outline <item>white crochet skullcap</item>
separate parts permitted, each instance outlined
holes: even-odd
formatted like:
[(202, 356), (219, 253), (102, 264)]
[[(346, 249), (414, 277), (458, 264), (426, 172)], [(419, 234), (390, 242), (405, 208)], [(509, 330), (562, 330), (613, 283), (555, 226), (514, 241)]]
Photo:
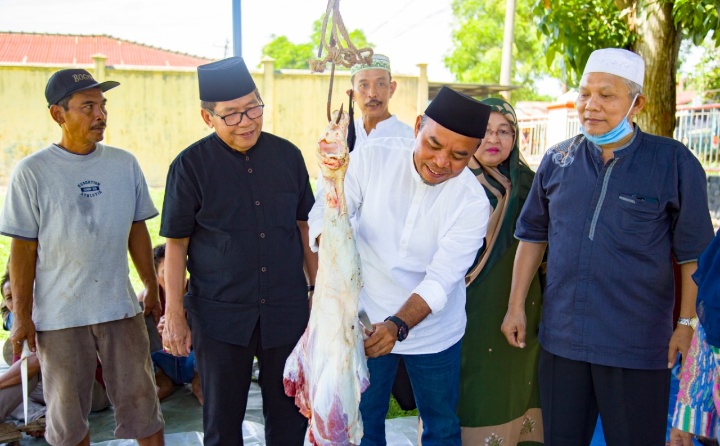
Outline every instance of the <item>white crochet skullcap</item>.
[(596, 72), (612, 74), (636, 83), (641, 87), (643, 86), (645, 67), (644, 61), (638, 54), (624, 49), (614, 48), (606, 48), (593, 51), (590, 56), (584, 70), (583, 75)]

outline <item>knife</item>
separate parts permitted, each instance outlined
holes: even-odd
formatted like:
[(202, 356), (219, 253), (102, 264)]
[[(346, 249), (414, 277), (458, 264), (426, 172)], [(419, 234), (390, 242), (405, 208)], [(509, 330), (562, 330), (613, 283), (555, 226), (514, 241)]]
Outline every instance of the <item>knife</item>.
[(363, 325), (366, 331), (371, 334), (375, 331), (373, 325), (364, 309), (360, 309), (358, 313), (358, 317), (360, 321)]
[(31, 352), (29, 348), (27, 340), (23, 341), (23, 347), (21, 355), (21, 376), (23, 397), (24, 417), (26, 426), (29, 422), (28, 417), (28, 371), (27, 358), (30, 356)]

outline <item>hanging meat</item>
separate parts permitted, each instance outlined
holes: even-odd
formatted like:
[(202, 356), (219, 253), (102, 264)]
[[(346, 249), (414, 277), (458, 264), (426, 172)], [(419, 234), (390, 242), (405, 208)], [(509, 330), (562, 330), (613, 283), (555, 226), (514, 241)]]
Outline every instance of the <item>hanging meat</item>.
[(349, 121), (348, 115), (340, 109), (335, 114), (319, 140), (318, 155), (326, 192), (323, 228), (319, 252), (319, 264), (308, 327), (286, 362), (284, 373), (284, 386), (286, 394), (293, 397), (302, 414), (309, 419), (309, 441), (315, 446), (359, 445), (363, 434), (359, 405), (361, 394), (370, 384), (363, 344), (363, 328), (358, 319), (358, 299), (361, 287), (360, 261), (348, 215), (343, 186), (349, 160), (349, 154), (345, 137)]

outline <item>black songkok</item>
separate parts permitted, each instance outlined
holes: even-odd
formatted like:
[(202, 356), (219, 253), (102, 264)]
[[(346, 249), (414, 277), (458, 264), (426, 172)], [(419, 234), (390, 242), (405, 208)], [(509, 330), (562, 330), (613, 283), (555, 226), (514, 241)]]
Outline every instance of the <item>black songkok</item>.
[(199, 86), (200, 100), (210, 102), (221, 102), (233, 100), (244, 96), (254, 91), (256, 87), (244, 61), (241, 57), (233, 57), (222, 60), (199, 66), (197, 67)]
[(425, 114), (434, 121), (443, 127), (456, 133), (469, 137), (482, 139), (485, 135), (488, 122), (491, 111), (491, 107), (480, 102), (468, 96), (443, 86), (438, 93), (425, 110)]

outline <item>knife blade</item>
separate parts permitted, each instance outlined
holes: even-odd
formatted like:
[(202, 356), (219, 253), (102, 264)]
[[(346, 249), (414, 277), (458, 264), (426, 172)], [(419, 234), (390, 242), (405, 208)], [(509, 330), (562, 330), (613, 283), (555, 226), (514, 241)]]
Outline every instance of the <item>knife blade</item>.
[(373, 325), (364, 309), (360, 309), (358, 312), (358, 317), (360, 321), (363, 325), (366, 331), (370, 334), (374, 332), (374, 328)]
[(23, 401), (24, 415), (25, 425), (27, 425), (29, 421), (28, 418), (28, 370), (27, 359), (31, 353), (28, 344), (27, 339), (23, 343), (23, 347), (21, 355), (21, 377), (23, 397)]

